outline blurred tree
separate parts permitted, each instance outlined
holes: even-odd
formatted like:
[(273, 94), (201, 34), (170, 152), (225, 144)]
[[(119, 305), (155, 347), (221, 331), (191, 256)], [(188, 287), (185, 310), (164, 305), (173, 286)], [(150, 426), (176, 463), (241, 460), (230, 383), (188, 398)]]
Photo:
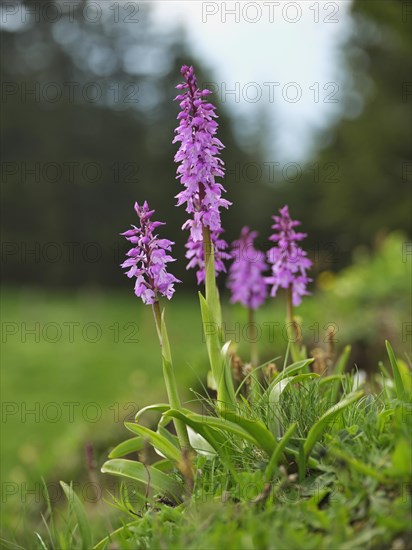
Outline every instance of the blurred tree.
[[(137, 14), (110, 11), (108, 6), (102, 12), (84, 11), (87, 2), (73, 4), (56, 2), (56, 10), (43, 10), (40, 2), (25, 1), (19, 16), (30, 6), (34, 11), (25, 23), (10, 32), (4, 32), (1, 62), (3, 87), (2, 166), (3, 279), (15, 283), (25, 282), (52, 285), (117, 284), (125, 279), (118, 266), (128, 245), (118, 234), (137, 220), (133, 207), (134, 201), (146, 199), (168, 225), (164, 232), (177, 241), (176, 255), (182, 259), (174, 266), (176, 275), (194, 282), (194, 273), (185, 274), (184, 245), (187, 235), (179, 230), (185, 219), (185, 211), (174, 207), (178, 186), (173, 158), (177, 148), (172, 142), (178, 107), (173, 101), (176, 85), (180, 80), (180, 65), (194, 62), (201, 82), (212, 79), (187, 51), (182, 36), (155, 32), (151, 23), (149, 6)], [(232, 129), (222, 112), (220, 136), (226, 146), (225, 161), (233, 165), (248, 159), (235, 142)]]
[(373, 245), (375, 238), (388, 230), (400, 228), (411, 236), (412, 133), (411, 128), (412, 78), (411, 69), (412, 40), (411, 31), (412, 11), (410, 2), (382, 0), (378, 2), (355, 0), (352, 5), (353, 28), (342, 53), (346, 73), (347, 87), (343, 92), (344, 101), (341, 121), (320, 139), (329, 145), (320, 150), (314, 162), (319, 168), (319, 180), (308, 176), (298, 185), (289, 185), (284, 199), (292, 204), (294, 215), (303, 221), (312, 249), (321, 248), (319, 268), (336, 268), (349, 263), (352, 250), (358, 245)]
[[(52, 285), (128, 284), (118, 266), (127, 247), (118, 234), (134, 222), (133, 201), (147, 199), (168, 225), (164, 232), (176, 241), (174, 273), (194, 285), (194, 273), (185, 273), (184, 246), (187, 235), (180, 230), (186, 212), (173, 206), (178, 187), (175, 177), (173, 134), (178, 107), (172, 102), (181, 64), (194, 62), (201, 82), (212, 81), (212, 76), (190, 55), (182, 33), (157, 32), (151, 21), (149, 4), (136, 14), (119, 6), (117, 12), (104, 3), (101, 13), (84, 9), (87, 2), (67, 3), (43, 3), (26, 0), (13, 24), (3, 30), (1, 59), (2, 85), (2, 169), (3, 281)], [(276, 184), (270, 183), (262, 143), (266, 139), (265, 114), (262, 110), (258, 133), (246, 146), (239, 143), (223, 105), (219, 105), (220, 137), (226, 147), (223, 156), (227, 166), (225, 185), (234, 207), (222, 215), (229, 242), (238, 236), (241, 226), (246, 224), (259, 230), (261, 245), (267, 247), (271, 214), (288, 202), (294, 217), (300, 219), (309, 235), (307, 245), (318, 269), (338, 269), (349, 262), (353, 248), (360, 244), (372, 244), (380, 230), (399, 228), (410, 233), (410, 204), (408, 187), (412, 173), (410, 118), (411, 88), (410, 55), (410, 16), (406, 2), (384, 0), (377, 2), (354, 1), (352, 7), (354, 25), (341, 56), (347, 86), (343, 92), (342, 119), (319, 138), (318, 155), (310, 160), (299, 181), (282, 183), (277, 173)], [(26, 6), (33, 11), (24, 24), (22, 14)]]

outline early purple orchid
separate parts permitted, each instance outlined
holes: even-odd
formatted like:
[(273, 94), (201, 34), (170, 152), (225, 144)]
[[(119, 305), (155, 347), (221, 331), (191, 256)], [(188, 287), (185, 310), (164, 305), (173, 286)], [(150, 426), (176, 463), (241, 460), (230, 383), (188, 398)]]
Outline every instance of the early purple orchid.
[(155, 210), (150, 210), (147, 201), (141, 206), (136, 202), (134, 208), (140, 220), (140, 227), (134, 227), (121, 234), (135, 246), (127, 252), (128, 258), (121, 264), (121, 268), (128, 268), (126, 274), (129, 278), (136, 277), (135, 294), (142, 299), (143, 303), (151, 305), (156, 302), (158, 294), (166, 297), (170, 300), (174, 293), (174, 283), (181, 282), (167, 271), (166, 264), (176, 260), (166, 253), (172, 250), (173, 241), (165, 239), (160, 239), (152, 232), (158, 227), (166, 224), (150, 220)]
[(181, 111), (178, 116), (179, 123), (173, 143), (180, 142), (180, 146), (174, 160), (179, 164), (177, 171), (177, 177), (185, 187), (177, 196), (177, 207), (186, 203), (186, 212), (192, 215), (181, 228), (190, 230), (186, 256), (189, 260), (188, 268), (198, 268), (197, 279), (199, 284), (205, 280), (205, 269), (204, 254), (202, 250), (203, 234), (203, 228), (209, 228), (211, 241), (214, 246), (216, 274), (226, 269), (223, 260), (230, 258), (226, 252), (227, 244), (220, 236), (223, 231), (220, 216), (220, 208), (227, 208), (231, 203), (221, 196), (225, 190), (222, 184), (216, 182), (215, 177), (224, 177), (224, 164), (219, 155), (224, 146), (216, 136), (218, 125), (216, 121), (215, 106), (203, 99), (212, 92), (206, 89), (199, 90), (193, 67), (184, 66), (180, 69), (185, 81), (176, 88), (185, 92), (174, 98), (180, 102)]
[(233, 242), (232, 247), (232, 254), (233, 262), (229, 270), (228, 287), (232, 292), (231, 301), (233, 303), (239, 302), (246, 307), (254, 310), (260, 307), (266, 300), (268, 293), (266, 281), (263, 274), (268, 268), (265, 259), (264, 253), (255, 249), (254, 245), (254, 241), (257, 235), (257, 231), (252, 231), (247, 227), (243, 227), (241, 234), (239, 239)]
[(290, 218), (288, 206), (287, 205), (279, 210), (280, 216), (273, 216), (275, 223), (272, 227), (276, 232), (270, 237), (270, 241), (274, 241), (278, 244), (268, 251), (267, 256), (268, 261), (271, 265), (272, 272), (272, 276), (266, 278), (266, 282), (272, 286), (271, 293), (272, 297), (276, 296), (278, 288), (291, 289), (293, 306), (298, 306), (301, 302), (302, 296), (310, 294), (306, 288), (311, 279), (307, 277), (306, 270), (312, 266), (312, 262), (308, 259), (305, 251), (296, 244), (307, 236), (305, 233), (295, 232), (294, 227), (300, 225), (300, 221), (295, 221)]

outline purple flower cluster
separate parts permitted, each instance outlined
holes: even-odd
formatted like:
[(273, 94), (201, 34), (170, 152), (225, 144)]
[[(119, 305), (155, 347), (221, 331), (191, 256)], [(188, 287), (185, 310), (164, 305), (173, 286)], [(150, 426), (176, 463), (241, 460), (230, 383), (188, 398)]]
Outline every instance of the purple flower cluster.
[(294, 227), (300, 225), (300, 221), (295, 221), (290, 218), (288, 206), (285, 206), (279, 210), (280, 216), (273, 216), (275, 223), (272, 227), (276, 232), (269, 239), (276, 242), (276, 246), (270, 249), (267, 254), (268, 261), (271, 265), (272, 272), (272, 276), (266, 278), (266, 282), (272, 285), (271, 296), (275, 296), (279, 288), (286, 289), (290, 287), (292, 291), (292, 301), (295, 306), (300, 305), (302, 296), (309, 294), (306, 288), (311, 279), (307, 277), (306, 270), (310, 268), (313, 263), (306, 257), (307, 253), (296, 244), (307, 236), (305, 233), (295, 232)]
[(141, 207), (136, 201), (134, 208), (140, 220), (140, 227), (135, 227), (123, 233), (127, 240), (135, 246), (127, 252), (128, 258), (121, 264), (121, 268), (128, 268), (126, 274), (129, 278), (136, 277), (135, 290), (136, 296), (140, 297), (145, 304), (152, 304), (156, 302), (158, 294), (166, 297), (170, 300), (175, 290), (174, 283), (181, 282), (168, 272), (165, 265), (169, 262), (176, 261), (166, 252), (170, 252), (174, 243), (166, 239), (160, 239), (152, 232), (158, 227), (166, 224), (150, 220), (155, 211), (150, 209), (146, 200)]
[(181, 110), (178, 116), (179, 123), (173, 143), (180, 142), (180, 146), (174, 160), (178, 163), (177, 176), (185, 188), (177, 196), (177, 207), (186, 203), (186, 212), (192, 215), (190, 219), (186, 221), (182, 228), (190, 230), (186, 256), (189, 260), (188, 268), (194, 267), (199, 270), (197, 279), (199, 283), (204, 280), (204, 255), (201, 244), (203, 240), (202, 230), (204, 226), (209, 228), (215, 254), (215, 266), (216, 272), (225, 271), (223, 260), (229, 258), (225, 251), (227, 244), (220, 236), (223, 231), (221, 226), (220, 207), (227, 208), (231, 203), (221, 196), (225, 190), (222, 184), (216, 182), (215, 177), (224, 177), (224, 164), (219, 155), (224, 146), (216, 136), (218, 127), (214, 105), (204, 100), (212, 91), (205, 89), (199, 90), (193, 68), (184, 65), (180, 71), (186, 81), (176, 87), (184, 93), (179, 94), (175, 99), (179, 101)]
[(255, 249), (254, 242), (258, 232), (252, 231), (247, 227), (243, 227), (239, 240), (234, 241), (232, 245), (232, 254), (233, 262), (230, 267), (228, 281), (228, 287), (232, 292), (231, 303), (239, 302), (249, 309), (256, 309), (264, 303), (268, 295), (266, 281), (263, 272), (267, 270), (264, 253)]

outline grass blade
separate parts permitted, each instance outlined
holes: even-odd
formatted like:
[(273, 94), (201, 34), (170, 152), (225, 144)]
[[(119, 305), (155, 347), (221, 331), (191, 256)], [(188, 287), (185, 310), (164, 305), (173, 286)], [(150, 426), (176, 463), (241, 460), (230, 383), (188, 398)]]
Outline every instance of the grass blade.
[(274, 451), (266, 468), (265, 474), (265, 478), (266, 482), (269, 482), (273, 476), (275, 470), (281, 457), (286, 446), (288, 442), (293, 435), (295, 431), (296, 427), (296, 423), (293, 423), (288, 429), (282, 439), (277, 445), (276, 449)]
[(337, 404), (328, 409), (312, 427), (309, 432), (304, 445), (304, 455), (306, 459), (310, 454), (314, 446), (335, 416), (350, 405), (360, 399), (363, 395), (363, 391), (359, 391), (346, 397)]
[(64, 492), (67, 499), (75, 514), (78, 523), (79, 531), (81, 537), (82, 543), (82, 548), (89, 549), (93, 547), (93, 538), (88, 519), (85, 512), (83, 505), (78, 497), (73, 490), (72, 486), (70, 486), (64, 482), (60, 480), (60, 484)]
[(387, 351), (391, 365), (394, 379), (396, 391), (398, 399), (402, 401), (407, 401), (407, 393), (405, 389), (401, 373), (394, 353), (392, 347), (386, 339), (385, 343)]
[[(342, 375), (344, 372), (348, 362), (351, 351), (351, 345), (346, 345), (341, 355), (338, 360), (334, 371), (334, 375)], [(341, 383), (341, 379), (339, 378), (333, 383), (330, 394), (330, 399), (332, 403), (337, 403), (338, 394)]]

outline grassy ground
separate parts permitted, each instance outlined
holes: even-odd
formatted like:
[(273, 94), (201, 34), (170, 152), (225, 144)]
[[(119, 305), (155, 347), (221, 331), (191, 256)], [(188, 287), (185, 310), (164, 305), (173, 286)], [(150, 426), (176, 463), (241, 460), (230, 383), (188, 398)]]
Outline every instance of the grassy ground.
[[(86, 462), (84, 448), (88, 441), (92, 444), (98, 469), (107, 457), (108, 450), (126, 437), (123, 422), (144, 405), (165, 399), (159, 352), (150, 309), (142, 307), (131, 293), (89, 291), (73, 293), (54, 293), (43, 291), (5, 289), (2, 295), (2, 419), (1, 432), (2, 520), (3, 538), (10, 540), (28, 540), (34, 530), (42, 529), (40, 513), (45, 507), (41, 476), (51, 485), (60, 479), (83, 482), (91, 477)], [(356, 293), (345, 295), (345, 278), (332, 285), (329, 277), (323, 276), (321, 287), (334, 289), (317, 296), (309, 297), (297, 312), (302, 318), (302, 336), (309, 349), (324, 347), (328, 329), (336, 332), (336, 348), (341, 349), (347, 342), (356, 343), (349, 363), (373, 372), (379, 359), (386, 361), (383, 342), (387, 336), (402, 355), (405, 348), (399, 328), (407, 317), (407, 306), (400, 298), (397, 286), (405, 285), (406, 266), (399, 263), (390, 287), (398, 296), (394, 298), (377, 282), (377, 291), (365, 296), (363, 306)], [(156, 535), (151, 544), (174, 547), (201, 547), (209, 541), (209, 548), (220, 540), (232, 547), (247, 548), (252, 536), (256, 548), (270, 547), (267, 541), (281, 520), (287, 529), (290, 512), (302, 517), (302, 526), (297, 530), (296, 541), (306, 537), (305, 510), (279, 507), (259, 513), (260, 534), (251, 532), (251, 526), (256, 524), (257, 507), (244, 508), (245, 503), (213, 503), (200, 508), (198, 503), (177, 522), (174, 508), (161, 511), (170, 521), (150, 512), (144, 512), (145, 526)], [(200, 391), (208, 370), (200, 316), (197, 300), (192, 296), (178, 296), (167, 306), (167, 318), (179, 385)], [(283, 304), (267, 305), (258, 315), (262, 361), (283, 355), (286, 347)], [(247, 357), (248, 347), (245, 341), (245, 315), (241, 308), (229, 308), (224, 300), (228, 336), (237, 344), (239, 353)], [(348, 500), (338, 492), (337, 516), (328, 518), (338, 530), (339, 514), (350, 514)], [(351, 289), (358, 288), (364, 266), (345, 275)], [(395, 518), (404, 505), (404, 495), (394, 495), (390, 509), (390, 517)], [(323, 520), (312, 509), (311, 529), (317, 533)], [(294, 542), (291, 532), (272, 547), (282, 548), (283, 541)], [(100, 511), (88, 506), (98, 529)], [(315, 536), (307, 547), (326, 547), (327, 536), (319, 546)], [(379, 499), (365, 504), (378, 511), (380, 503)], [(357, 519), (345, 521), (356, 531)], [(201, 520), (205, 526), (201, 534), (195, 527)], [(383, 529), (389, 516), (380, 513)], [(193, 400), (193, 393), (186, 392), (185, 401)], [(381, 257), (381, 272), (387, 268)], [(100, 525), (101, 533), (107, 532), (107, 527)], [(53, 504), (60, 505), (60, 495)], [(353, 310), (363, 313), (354, 317)], [(348, 536), (343, 530), (338, 537)], [(103, 475), (103, 483), (111, 483)], [(373, 279), (367, 278), (371, 289)]]

